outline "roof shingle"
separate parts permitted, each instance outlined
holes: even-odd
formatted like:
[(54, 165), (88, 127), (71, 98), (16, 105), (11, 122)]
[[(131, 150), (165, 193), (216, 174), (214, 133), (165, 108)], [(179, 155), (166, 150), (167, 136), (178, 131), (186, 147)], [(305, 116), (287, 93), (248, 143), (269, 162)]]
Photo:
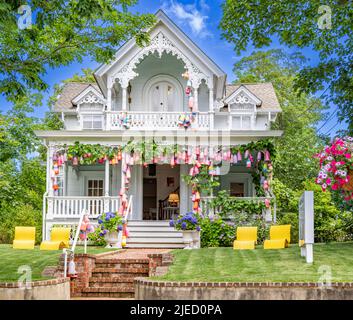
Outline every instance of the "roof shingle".
[(252, 93), (262, 101), (261, 109), (276, 110), (282, 110), (279, 103), (272, 83), (253, 83), (249, 84), (245, 83), (246, 84), (236, 84), (238, 85), (228, 84), (226, 86), (226, 98), (228, 97), (242, 85), (248, 89)]
[(93, 86), (98, 92), (102, 92), (96, 83), (69, 82), (63, 85), (61, 92), (58, 96), (56, 101), (54, 105), (54, 109), (53, 111), (57, 112), (75, 110), (75, 108), (72, 103), (72, 100), (76, 97), (88, 87)]

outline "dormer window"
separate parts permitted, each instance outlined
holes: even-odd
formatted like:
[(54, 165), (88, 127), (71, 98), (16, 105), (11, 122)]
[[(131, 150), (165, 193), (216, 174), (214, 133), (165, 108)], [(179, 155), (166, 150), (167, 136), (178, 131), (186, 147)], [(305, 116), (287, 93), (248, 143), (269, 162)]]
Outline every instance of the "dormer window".
[(73, 103), (77, 105), (77, 111), (81, 126), (82, 130), (104, 130), (104, 120), (105, 100), (101, 94), (91, 86), (90, 86), (72, 101)]
[(224, 100), (224, 104), (228, 105), (229, 112), (245, 111), (252, 112), (256, 112), (256, 108), (260, 106), (262, 102), (259, 98), (258, 98), (246, 88), (244, 86), (240, 86), (239, 88), (232, 93), (229, 97)]

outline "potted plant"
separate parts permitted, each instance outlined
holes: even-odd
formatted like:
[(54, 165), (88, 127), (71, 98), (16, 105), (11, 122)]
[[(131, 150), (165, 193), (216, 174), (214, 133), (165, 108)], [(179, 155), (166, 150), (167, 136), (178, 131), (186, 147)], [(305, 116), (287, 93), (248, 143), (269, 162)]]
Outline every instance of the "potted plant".
[(185, 249), (193, 249), (200, 248), (200, 234), (199, 215), (192, 212), (189, 212), (184, 215), (179, 215), (176, 221), (170, 219), (170, 225), (176, 229), (182, 231), (183, 237), (184, 242), (186, 245)]
[(119, 232), (123, 230), (123, 225), (124, 221), (122, 217), (116, 212), (117, 213), (110, 212), (106, 212), (108, 213), (104, 213), (98, 217), (98, 222), (100, 230), (100, 236), (104, 237), (107, 243), (106, 249), (107, 248), (120, 248), (119, 239)]

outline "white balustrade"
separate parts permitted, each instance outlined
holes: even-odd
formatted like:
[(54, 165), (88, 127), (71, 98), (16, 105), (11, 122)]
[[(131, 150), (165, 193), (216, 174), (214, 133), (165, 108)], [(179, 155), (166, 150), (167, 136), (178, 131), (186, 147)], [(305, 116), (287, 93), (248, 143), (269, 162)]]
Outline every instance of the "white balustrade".
[[(186, 112), (136, 112), (129, 111), (127, 112), (111, 112), (111, 130), (120, 130), (128, 128), (132, 129), (149, 130), (165, 130), (176, 129), (180, 128), (179, 125), (179, 120), (181, 115), (188, 115), (191, 119), (192, 115), (190, 112), (184, 113)], [(191, 121), (191, 127), (199, 129), (209, 129), (210, 123), (210, 117), (208, 112), (200, 112), (195, 115), (194, 121)], [(125, 122), (123, 120), (127, 118), (129, 120)], [(185, 127), (181, 127), (182, 129)]]
[[(60, 196), (58, 197), (47, 197), (48, 207), (47, 215), (55, 219), (71, 219), (69, 218), (78, 219), (83, 209), (87, 211), (92, 218), (97, 218), (100, 214), (104, 213), (104, 201), (108, 198), (104, 197), (78, 197)], [(119, 197), (109, 197), (110, 205), (110, 211), (117, 211), (119, 206)]]

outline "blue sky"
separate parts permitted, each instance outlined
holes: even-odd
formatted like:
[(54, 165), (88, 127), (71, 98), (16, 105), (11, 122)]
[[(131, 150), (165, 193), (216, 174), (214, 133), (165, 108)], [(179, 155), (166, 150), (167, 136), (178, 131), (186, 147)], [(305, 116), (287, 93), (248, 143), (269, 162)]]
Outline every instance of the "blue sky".
[[(139, 3), (131, 10), (143, 13), (155, 13), (158, 9), (162, 8), (183, 31), (228, 74), (228, 83), (234, 80), (232, 69), (234, 63), (243, 57), (250, 54), (253, 50), (251, 47), (239, 56), (235, 55), (233, 47), (222, 39), (218, 27), (222, 14), (220, 5), (224, 0), (197, 0), (193, 1), (187, 0), (140, 0)], [(88, 68), (95, 69), (99, 66), (96, 62), (85, 59), (82, 64), (74, 63), (69, 66), (47, 71), (45, 79), (50, 86), (50, 90), (45, 95), (46, 98), (52, 94), (53, 89), (53, 85), (80, 72), (82, 68)], [(337, 125), (337, 119), (334, 115), (319, 132), (324, 133), (329, 131), (330, 135), (334, 135), (336, 131), (345, 127), (343, 124)], [(318, 57), (317, 53), (309, 49), (299, 50), (296, 48), (285, 48), (288, 52), (301, 51), (308, 58), (312, 64), (316, 64)], [(0, 106), (2, 111), (8, 110), (11, 106), (2, 95), (0, 97)], [(45, 101), (43, 106), (36, 111), (36, 115), (40, 117), (44, 115), (48, 108)], [(279, 48), (281, 46), (275, 38), (270, 48)], [(336, 107), (332, 105), (328, 111), (331, 115), (334, 111)], [(324, 123), (319, 123), (318, 128)]]

